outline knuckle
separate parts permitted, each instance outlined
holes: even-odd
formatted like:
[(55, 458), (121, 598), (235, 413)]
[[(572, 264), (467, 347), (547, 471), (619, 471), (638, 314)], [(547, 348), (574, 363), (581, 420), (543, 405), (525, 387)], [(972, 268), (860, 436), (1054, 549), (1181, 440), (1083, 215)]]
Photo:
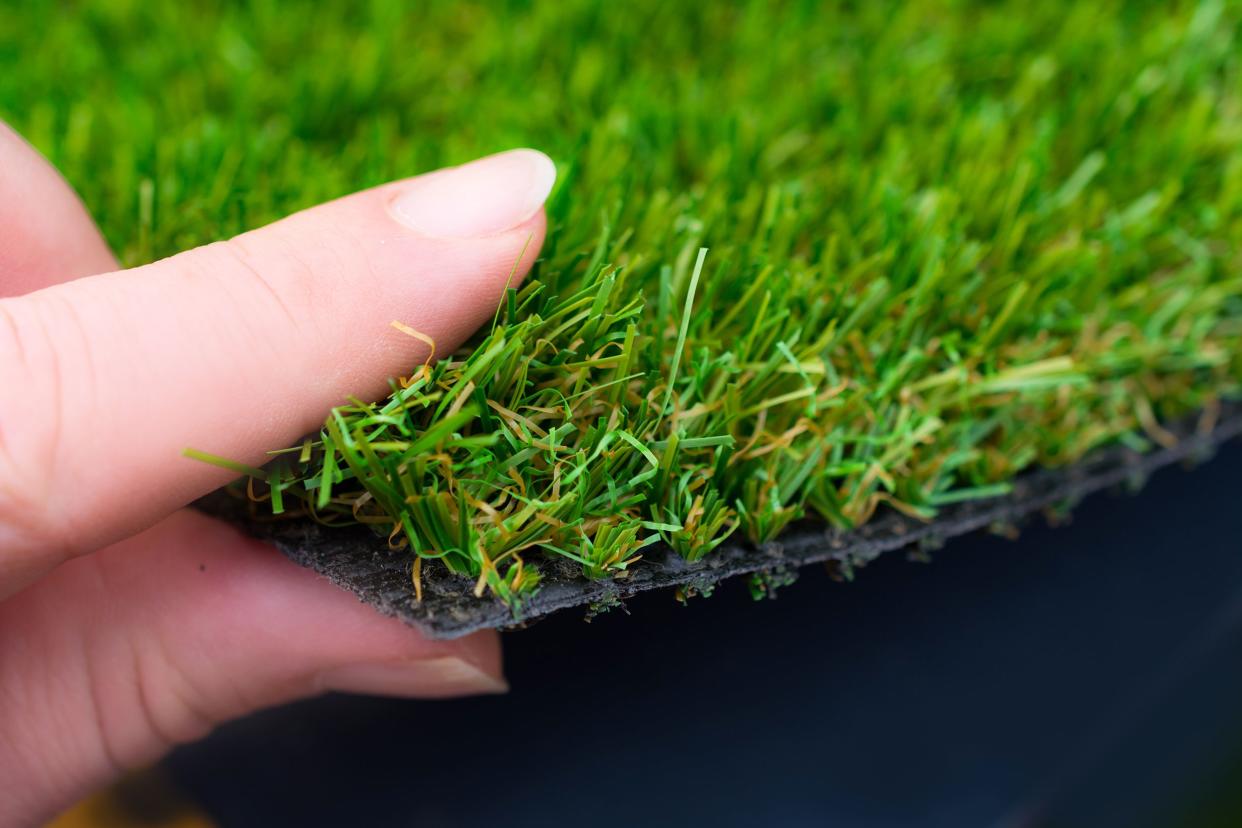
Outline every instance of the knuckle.
[(174, 659), (159, 644), (145, 649), (139, 641), (131, 645), (134, 655), (134, 686), (140, 720), (156, 743), (159, 751), (203, 737), (215, 727), (218, 719), (207, 710), (207, 705)]
[(89, 391), (90, 375), (79, 367), (86, 361), (70, 359), (66, 351), (85, 340), (76, 314), (68, 304), (54, 308), (55, 299), (26, 297), (22, 299), (0, 301), (0, 548), (8, 555), (15, 553), (69, 554), (69, 532), (55, 504), (69, 386)]
[(313, 315), (319, 303), (319, 286), (315, 267), (305, 251), (268, 229), (263, 251), (256, 250), (245, 235), (210, 245), (207, 249), (224, 262), (222, 277), (242, 283), (244, 301), (264, 303), (294, 329), (299, 331)]
[[(75, 695), (84, 720), (94, 726), (83, 730), (93, 736), (109, 766), (119, 771), (132, 768), (173, 747), (207, 735), (222, 719), (214, 712), (213, 701), (185, 668), (183, 653), (168, 640), (167, 627), (147, 621), (141, 607), (134, 614), (123, 610), (116, 625), (73, 630), (80, 640), (72, 649), (79, 653), (83, 676)], [(92, 592), (89, 602), (105, 602), (123, 588), (124, 580), (132, 577), (118, 558), (106, 552), (79, 560), (79, 587)]]

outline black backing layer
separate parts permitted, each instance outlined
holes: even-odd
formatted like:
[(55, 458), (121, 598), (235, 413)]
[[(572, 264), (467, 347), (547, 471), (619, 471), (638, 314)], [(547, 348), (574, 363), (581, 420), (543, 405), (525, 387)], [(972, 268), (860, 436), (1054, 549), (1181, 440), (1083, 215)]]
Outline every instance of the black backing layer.
[(918, 545), (937, 545), (948, 539), (989, 526), (1011, 524), (1037, 511), (1074, 503), (1090, 493), (1122, 484), (1139, 485), (1151, 472), (1173, 463), (1206, 459), (1218, 444), (1242, 434), (1242, 404), (1223, 405), (1211, 428), (1203, 428), (1203, 418), (1191, 418), (1169, 429), (1178, 439), (1175, 445), (1143, 453), (1120, 447), (1101, 450), (1069, 468), (1033, 471), (1020, 476), (1009, 495), (945, 506), (935, 521), (923, 522), (890, 512), (854, 531), (840, 531), (809, 520), (793, 525), (776, 541), (757, 546), (742, 542), (727, 542), (699, 562), (689, 565), (668, 547), (652, 546), (624, 579), (589, 581), (569, 562), (551, 561), (543, 565), (544, 580), (537, 594), (525, 601), (518, 616), (494, 597), (475, 598), (472, 580), (447, 573), (443, 567), (423, 567), (423, 602), (415, 601), (408, 555), (388, 549), (385, 540), (364, 526), (328, 528), (308, 520), (263, 517), (258, 507), (220, 491), (196, 503), (202, 510), (238, 523), (248, 532), (272, 543), (291, 560), (315, 571), (385, 614), (397, 617), (435, 638), (455, 638), (483, 628), (501, 628), (526, 623), (562, 609), (612, 605), (642, 591), (684, 586), (700, 590), (727, 578), (751, 573), (789, 571), (812, 563), (835, 563), (844, 567), (860, 567), (885, 552)]

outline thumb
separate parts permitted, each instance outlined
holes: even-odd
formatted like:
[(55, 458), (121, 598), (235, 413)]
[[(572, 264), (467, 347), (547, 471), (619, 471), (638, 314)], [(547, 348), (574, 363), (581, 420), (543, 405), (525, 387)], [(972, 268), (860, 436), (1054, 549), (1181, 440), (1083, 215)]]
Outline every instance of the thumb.
[(421, 698), (504, 692), (499, 641), (494, 631), (451, 641), (431, 641), (396, 619), (386, 619), (330, 583), (226, 525), (186, 509), (133, 538), (68, 563), (0, 605), (0, 826), (39, 821), (126, 769), (149, 763), (174, 745), (200, 737), (217, 724), (265, 706), (329, 690)]
[(188, 446), (258, 465), (267, 450), (291, 443), (321, 424), (327, 410), (350, 396), (373, 397), (428, 356), (427, 346), (390, 328), (395, 319), (428, 336), (444, 356), (494, 313), (506, 286), (527, 272), (544, 237), (542, 206), (556, 176), (551, 160), (534, 150), (517, 150), (369, 190), (299, 213), (262, 229), (136, 269), (94, 276), (0, 302), (0, 551), (0, 596), (65, 558), (127, 536), (226, 481), (227, 473), (179, 457)]

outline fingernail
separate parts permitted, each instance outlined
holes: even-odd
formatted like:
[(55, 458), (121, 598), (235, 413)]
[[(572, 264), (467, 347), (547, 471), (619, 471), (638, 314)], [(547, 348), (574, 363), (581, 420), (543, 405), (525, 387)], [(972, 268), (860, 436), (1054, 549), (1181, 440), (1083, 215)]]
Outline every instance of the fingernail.
[(400, 221), (423, 235), (439, 238), (475, 238), (495, 235), (520, 225), (532, 217), (544, 203), (556, 179), (556, 166), (545, 154), (532, 149), (517, 149), (486, 157), (457, 167), (434, 172), (415, 179), (391, 203), (391, 212)]
[(358, 664), (333, 668), (320, 674), (319, 687), (324, 690), (397, 697), (428, 698), (483, 694), (497, 694), (507, 692), (508, 686), (506, 682), (457, 657), (443, 657), (424, 660)]

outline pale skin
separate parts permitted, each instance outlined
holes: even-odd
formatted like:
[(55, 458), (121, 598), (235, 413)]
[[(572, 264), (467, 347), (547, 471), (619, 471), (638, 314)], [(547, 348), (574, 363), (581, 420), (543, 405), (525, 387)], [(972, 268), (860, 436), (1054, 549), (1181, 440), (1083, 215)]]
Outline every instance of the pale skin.
[(350, 395), (380, 397), (389, 381), (427, 358), (427, 346), (390, 326), (394, 319), (431, 337), (444, 354), (492, 316), (505, 288), (528, 272), (546, 233), (542, 204), (556, 174), (549, 161), (534, 151), (516, 151), (345, 197), (245, 234), (141, 267), (122, 271), (70, 186), (20, 137), (0, 123), (0, 825), (39, 823), (124, 771), (153, 761), (173, 746), (203, 736), (219, 723), (265, 706), (330, 690), (428, 698), (504, 691), (499, 642), (492, 632), (440, 643), (376, 612), (234, 528), (184, 507), (228, 480), (229, 473), (181, 456), (188, 446), (251, 464), (317, 428), (330, 408)]

